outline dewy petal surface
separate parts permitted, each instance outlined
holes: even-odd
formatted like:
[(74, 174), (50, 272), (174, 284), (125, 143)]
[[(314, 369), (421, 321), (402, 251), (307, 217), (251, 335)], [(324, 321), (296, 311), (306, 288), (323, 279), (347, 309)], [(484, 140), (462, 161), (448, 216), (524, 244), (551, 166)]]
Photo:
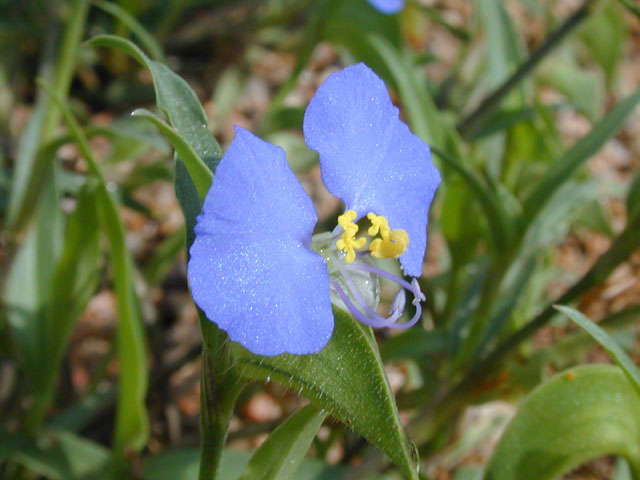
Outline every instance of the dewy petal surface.
[(206, 313), (207, 317), (228, 333), (231, 339), (238, 342), (257, 355), (276, 355), (282, 353), (306, 354), (320, 351), (330, 339), (333, 328), (333, 316), (330, 300), (328, 271), (322, 257), (309, 249), (312, 231), (318, 218), (312, 202), (290, 169), (282, 149), (261, 140), (242, 128), (236, 127), (236, 136), (218, 167), (195, 228), (196, 238), (191, 248), (188, 275), (193, 297), (197, 305)]
[(354, 209), (360, 218), (370, 212), (387, 217), (391, 229), (404, 229), (409, 234), (409, 247), (399, 258), (406, 275), (420, 277), (426, 244), (426, 230), (429, 207), (440, 181), (440, 174), (432, 163), (429, 146), (411, 132), (406, 124), (399, 119), (398, 110), (392, 103), (382, 80), (364, 64), (357, 64), (330, 75), (318, 89), (305, 112), (303, 128), (307, 145), (319, 153), (323, 181), (330, 192), (343, 200), (347, 209)]
[(369, 4), (370, 4), (379, 11), (386, 14), (392, 14), (396, 13), (400, 11), (404, 8), (405, 4), (405, 0), (367, 0)]

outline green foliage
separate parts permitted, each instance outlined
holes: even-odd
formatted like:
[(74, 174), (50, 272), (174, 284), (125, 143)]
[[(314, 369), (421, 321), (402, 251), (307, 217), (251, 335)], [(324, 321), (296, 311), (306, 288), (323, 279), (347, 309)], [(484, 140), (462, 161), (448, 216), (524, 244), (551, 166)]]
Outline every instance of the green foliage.
[[(640, 306), (631, 304), (595, 324), (577, 310), (553, 304), (592, 301), (604, 292), (599, 286), (640, 247), (640, 178), (632, 162), (619, 162), (612, 178), (583, 168), (631, 119), (640, 101), (640, 89), (629, 94), (620, 71), (631, 46), (629, 16), (639, 14), (633, 2), (587, 1), (564, 19), (531, 0), (508, 6), (497, 0), (470, 1), (471, 14), (451, 11), (443, 2), (429, 7), (410, 1), (398, 15), (383, 15), (366, 0), (117, 2), (73, 0), (11, 10), (0, 1), (0, 171), (1, 269), (0, 365), (18, 378), (0, 383), (0, 477), (17, 480), (38, 476), (69, 480), (139, 477), (150, 480), (241, 479), (426, 478), (423, 472), (442, 458), (455, 479), (552, 479), (593, 457), (618, 455), (613, 479), (640, 477), (639, 385), (634, 328)], [(228, 141), (230, 121), (248, 122), (257, 135), (284, 148), (293, 171), (313, 180), (318, 156), (307, 148), (299, 131), (309, 95), (330, 69), (358, 61), (366, 62), (389, 86), (394, 101), (414, 133), (429, 143), (443, 179), (429, 222), (429, 273), (419, 281), (427, 295), (423, 322), (402, 333), (375, 332), (335, 308), (335, 333), (326, 348), (315, 355), (258, 357), (234, 343), (199, 311), (202, 340), (200, 449), (176, 450), (162, 428), (167, 399), (155, 394), (182, 365), (198, 356), (193, 349), (174, 365), (163, 365), (166, 329), (151, 298), (164, 290), (167, 273), (184, 289), (184, 268), (177, 267), (189, 254), (195, 222), (223, 151), (215, 137)], [(71, 339), (78, 319), (97, 290), (112, 290), (117, 301), (116, 337), (91, 368), (88, 387), (68, 394), (67, 364), (73, 364), (78, 347)], [(279, 426), (266, 422), (256, 427), (270, 435), (254, 453), (225, 450), (232, 415), (244, 416), (239, 406), (266, 381), (312, 402), (292, 413), (290, 397), (281, 397), (289, 418)], [(455, 417), (469, 405), (497, 399), (513, 402), (525, 396), (487, 465), (457, 467), (470, 445), (464, 431), (452, 433)], [(125, 222), (133, 215), (152, 226), (162, 217), (137, 194), (150, 185), (173, 184), (186, 226), (156, 236), (139, 252)], [(610, 244), (584, 274), (568, 273), (556, 265), (557, 247), (570, 233), (582, 240), (584, 230), (605, 234)], [(619, 366), (580, 366), (596, 340)], [(571, 145), (562, 119), (574, 119), (586, 134)], [(552, 338), (542, 346), (530, 338), (555, 319)], [(404, 380), (394, 395), (384, 370), (390, 365)], [(328, 467), (325, 459), (334, 446), (345, 453), (340, 466)], [(558, 310), (583, 328), (555, 338), (566, 326)], [(42, 82), (52, 86), (37, 91), (32, 77), (35, 64)], [(69, 159), (69, 144), (75, 144), (84, 163)], [(627, 131), (617, 144), (629, 150), (632, 142)], [(543, 381), (549, 369), (569, 369)], [(559, 298), (550, 293), (558, 282), (564, 287)], [(160, 429), (150, 433), (149, 411)], [(62, 118), (68, 133), (58, 133)]]
[(142, 449), (146, 443), (149, 433), (149, 425), (145, 402), (148, 379), (147, 370), (146, 345), (140, 309), (134, 283), (133, 262), (126, 247), (124, 227), (120, 218), (117, 205), (109, 191), (98, 165), (93, 157), (87, 140), (69, 109), (62, 102), (55, 92), (48, 90), (68, 124), (72, 134), (97, 183), (96, 188), (96, 200), (99, 220), (110, 245), (110, 261), (118, 304), (118, 346), (121, 369), (118, 396), (118, 408), (116, 418), (114, 437), (115, 449), (119, 453), (127, 449)]
[(640, 405), (640, 398), (624, 374), (616, 367), (605, 365), (588, 365), (561, 372), (532, 392), (522, 404), (517, 415), (508, 426), (494, 452), (485, 473), (485, 479), (513, 479), (534, 478), (542, 480), (554, 479), (585, 461), (606, 455), (621, 455), (628, 461), (637, 476), (640, 465), (640, 452), (637, 447), (640, 436), (640, 418), (637, 413)]
[(607, 352), (623, 371), (632, 385), (640, 396), (640, 372), (633, 362), (619, 345), (602, 329), (596, 324), (577, 310), (564, 306), (556, 306), (558, 310), (566, 315), (588, 332)]
[(335, 326), (331, 340), (323, 350), (313, 355), (282, 355), (274, 357), (264, 357), (253, 355), (245, 349), (234, 344), (233, 353), (240, 373), (247, 378), (275, 381), (303, 394), (321, 408), (366, 438), (386, 453), (402, 470), (408, 478), (417, 478), (417, 470), (414, 464), (414, 447), (406, 437), (399, 420), (397, 410), (371, 330), (340, 310), (334, 308)]
[(261, 447), (254, 453), (245, 471), (239, 480), (288, 480), (292, 478), (324, 420), (328, 414), (310, 405), (299, 410), (273, 432)]

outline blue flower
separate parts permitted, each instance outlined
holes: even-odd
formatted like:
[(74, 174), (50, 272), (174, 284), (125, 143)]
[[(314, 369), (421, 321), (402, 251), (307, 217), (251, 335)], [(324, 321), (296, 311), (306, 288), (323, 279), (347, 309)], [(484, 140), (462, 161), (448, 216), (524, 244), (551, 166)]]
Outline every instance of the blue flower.
[(381, 12), (385, 14), (393, 14), (397, 13), (403, 9), (405, 5), (405, 0), (367, 0), (372, 6)]
[[(232, 339), (256, 354), (264, 355), (316, 353), (330, 340), (333, 329), (332, 302), (371, 326), (405, 328), (415, 323), (421, 316), (420, 301), (425, 299), (415, 280), (408, 282), (374, 266), (368, 257), (397, 257), (405, 273), (412, 277), (420, 277), (425, 248), (428, 209), (441, 177), (431, 162), (429, 148), (400, 121), (383, 82), (363, 63), (330, 75), (317, 91), (306, 110), (303, 127), (306, 143), (319, 153), (323, 181), (330, 192), (341, 199), (346, 207), (334, 231), (312, 236), (317, 217), (313, 204), (288, 166), (283, 150), (236, 126), (236, 136), (218, 167), (195, 228), (196, 237), (190, 251), (188, 275), (194, 302)], [(394, 280), (401, 288), (394, 301), (388, 318), (376, 313), (380, 275)], [(399, 323), (405, 305), (405, 290), (411, 293), (417, 312), (409, 322)], [(357, 237), (360, 219), (369, 225), (365, 235)]]

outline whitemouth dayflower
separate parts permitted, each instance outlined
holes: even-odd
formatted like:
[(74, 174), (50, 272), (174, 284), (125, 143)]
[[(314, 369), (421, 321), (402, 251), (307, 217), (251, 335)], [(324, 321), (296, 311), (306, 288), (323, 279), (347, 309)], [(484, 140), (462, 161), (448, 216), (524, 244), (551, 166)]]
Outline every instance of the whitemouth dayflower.
[[(190, 251), (188, 277), (195, 302), (229, 337), (254, 353), (264, 355), (315, 353), (322, 349), (331, 337), (334, 323), (332, 302), (370, 326), (405, 328), (415, 323), (421, 316), (420, 301), (425, 300), (414, 277), (420, 277), (426, 244), (426, 230), (429, 207), (441, 177), (431, 161), (429, 147), (409, 130), (398, 117), (398, 110), (391, 102), (384, 83), (363, 63), (330, 75), (317, 91), (306, 110), (303, 127), (305, 139), (309, 147), (318, 152), (323, 181), (328, 190), (344, 202), (345, 210), (333, 232), (312, 236), (317, 217), (313, 204), (288, 166), (283, 150), (236, 126), (236, 137), (218, 166), (195, 228), (196, 237)], [(401, 287), (386, 318), (377, 313), (379, 275), (391, 279)], [(370, 256), (399, 258), (404, 273), (414, 279), (408, 282), (374, 266)], [(405, 303), (405, 290), (412, 294), (416, 313), (410, 321), (400, 323)]]
[(381, 12), (387, 14), (394, 14), (400, 12), (404, 8), (405, 4), (405, 0), (367, 0), (371, 5)]

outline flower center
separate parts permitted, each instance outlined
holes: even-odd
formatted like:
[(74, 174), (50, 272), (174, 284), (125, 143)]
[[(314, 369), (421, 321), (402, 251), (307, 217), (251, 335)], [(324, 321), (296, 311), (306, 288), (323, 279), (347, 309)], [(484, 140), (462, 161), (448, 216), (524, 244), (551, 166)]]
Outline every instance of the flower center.
[[(379, 216), (371, 212), (366, 216), (372, 224), (367, 231), (368, 236), (377, 238), (373, 238), (369, 244), (368, 248), (372, 256), (378, 258), (397, 258), (405, 251), (409, 243), (409, 237), (405, 230), (397, 229), (390, 229), (387, 219), (383, 216)], [(336, 243), (336, 247), (340, 250), (346, 253), (345, 262), (349, 264), (355, 260), (357, 250), (363, 250), (367, 242), (366, 237), (354, 238), (359, 229), (358, 225), (354, 221), (358, 214), (353, 210), (349, 210), (338, 217), (338, 224), (343, 230), (341, 237)]]
[[(358, 214), (353, 210), (349, 210), (338, 217), (338, 226), (334, 232), (315, 235), (312, 241), (312, 248), (323, 256), (329, 271), (332, 303), (349, 312), (361, 322), (376, 328), (389, 327), (403, 329), (412, 326), (421, 318), (421, 303), (425, 298), (415, 277), (409, 282), (373, 265), (370, 258), (397, 258), (405, 251), (409, 243), (408, 234), (403, 230), (393, 230), (389, 227), (387, 218), (371, 213), (366, 216), (371, 224), (367, 231), (367, 236), (356, 237), (359, 227), (354, 221)], [(384, 317), (376, 312), (379, 300), (379, 277), (389, 279), (401, 288), (395, 296), (388, 316)], [(407, 322), (399, 323), (405, 308), (407, 291), (413, 295), (412, 303), (416, 310), (414, 316)]]

